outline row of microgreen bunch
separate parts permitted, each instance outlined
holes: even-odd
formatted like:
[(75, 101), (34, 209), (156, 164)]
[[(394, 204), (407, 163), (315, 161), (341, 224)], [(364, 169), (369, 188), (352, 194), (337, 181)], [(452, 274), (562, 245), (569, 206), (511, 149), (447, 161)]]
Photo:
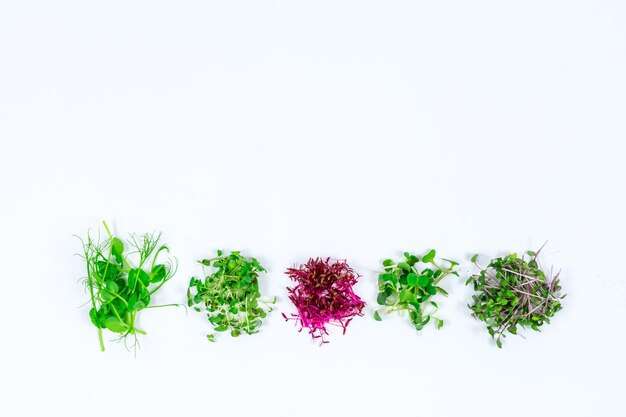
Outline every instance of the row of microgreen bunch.
[[(137, 334), (146, 334), (135, 326), (137, 313), (144, 309), (164, 306), (150, 304), (152, 296), (175, 274), (176, 263), (170, 259), (159, 260), (169, 247), (160, 243), (160, 234), (131, 235), (126, 243), (114, 236), (104, 222), (107, 237), (102, 241), (93, 239), (89, 234), (83, 242), (83, 256), (87, 266), (86, 286), (91, 304), (89, 315), (98, 332), (100, 347), (104, 350), (102, 330), (107, 329), (119, 335), (119, 340), (134, 339), (133, 347), (138, 345)], [(536, 252), (528, 252), (529, 260), (514, 254), (492, 260), (484, 269), (477, 262), (478, 254), (471, 259), (481, 272), (469, 277), (465, 284), (474, 286), (473, 304), (468, 305), (474, 317), (484, 322), (499, 348), (506, 333), (517, 334), (518, 327), (538, 330), (562, 308), (558, 275), (548, 277), (539, 266)], [(229, 332), (231, 336), (257, 333), (276, 300), (262, 300), (259, 288), (259, 275), (267, 271), (256, 258), (244, 257), (238, 250), (225, 254), (219, 249), (215, 257), (199, 261), (203, 266), (203, 278), (192, 277), (187, 291), (188, 306), (199, 312), (203, 309), (214, 332)], [(285, 271), (295, 285), (286, 289), (297, 313), (282, 316), (299, 324), (299, 331), (306, 329), (312, 337), (327, 344), (328, 325), (342, 327), (344, 335), (348, 325), (355, 316), (362, 316), (365, 303), (352, 289), (360, 277), (344, 260), (312, 258), (306, 263)], [(374, 320), (381, 321), (383, 316), (395, 312), (406, 312), (415, 329), (420, 332), (431, 320), (439, 330), (445, 322), (434, 314), (440, 309), (434, 297), (449, 294), (440, 284), (448, 275), (459, 276), (458, 262), (448, 259), (436, 260), (436, 250), (431, 250), (421, 257), (405, 251), (402, 260), (385, 259), (379, 276), (377, 302), (381, 307), (374, 312)], [(215, 342), (215, 333), (209, 333), (207, 339)]]

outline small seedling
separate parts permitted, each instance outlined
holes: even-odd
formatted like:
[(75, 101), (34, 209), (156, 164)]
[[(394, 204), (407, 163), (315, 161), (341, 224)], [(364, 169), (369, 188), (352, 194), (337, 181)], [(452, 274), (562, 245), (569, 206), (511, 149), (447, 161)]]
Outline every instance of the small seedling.
[[(132, 347), (136, 349), (138, 345), (137, 334), (146, 334), (136, 326), (137, 313), (143, 309), (178, 305), (174, 304), (150, 306), (151, 298), (164, 284), (172, 278), (176, 270), (176, 262), (169, 258), (159, 261), (162, 254), (169, 252), (168, 246), (159, 243), (161, 234), (147, 234), (140, 236), (131, 235), (126, 243), (117, 237), (113, 236), (107, 224), (103, 222), (107, 237), (103, 240), (93, 239), (88, 232), (86, 240), (81, 239), (83, 250), (81, 257), (86, 262), (87, 276), (83, 281), (89, 294), (91, 306), (89, 313), (91, 321), (97, 329), (101, 351), (105, 350), (102, 330), (106, 329), (119, 335), (118, 341), (122, 339), (128, 349), (127, 339), (132, 336), (134, 340)], [(126, 248), (133, 248), (129, 253)]]
[(318, 258), (311, 260), (297, 268), (289, 268), (285, 273), (297, 284), (293, 287), (288, 288), (289, 298), (297, 309), (297, 314), (292, 314), (289, 318), (283, 313), (284, 320), (293, 320), (301, 326), (299, 331), (306, 327), (313, 339), (320, 339), (322, 344), (329, 342), (324, 338), (329, 334), (326, 326), (330, 324), (342, 327), (344, 335), (351, 320), (356, 316), (361, 316), (365, 303), (354, 293), (353, 288), (360, 276), (344, 261)]
[(501, 338), (506, 338), (506, 332), (514, 335), (518, 334), (518, 327), (524, 328), (528, 327), (536, 331), (540, 331), (540, 327), (548, 323), (555, 313), (562, 309), (561, 300), (565, 297), (560, 294), (559, 272), (554, 276), (547, 276), (536, 259), (541, 249), (537, 252), (527, 251), (528, 260), (513, 253), (503, 257), (492, 259), (484, 269), (477, 263), (478, 255), (474, 255), (471, 260), (481, 271), (477, 274), (472, 276), (466, 281), (466, 285), (473, 284), (473, 288), (477, 292), (473, 297), (473, 304), (469, 305), (473, 316), (487, 324), (487, 329), (499, 348), (503, 347)]
[[(387, 314), (398, 311), (407, 311), (410, 319), (416, 330), (420, 331), (432, 320), (439, 330), (444, 325), (444, 321), (434, 316), (438, 309), (438, 305), (433, 299), (437, 292), (447, 297), (448, 293), (438, 284), (448, 275), (459, 275), (455, 268), (459, 263), (446, 259), (442, 260), (450, 265), (444, 269), (435, 262), (436, 250), (431, 250), (421, 258), (408, 252), (404, 252), (404, 260), (397, 263), (390, 259), (383, 261), (384, 272), (380, 274), (378, 279), (379, 293), (377, 299), (378, 304), (384, 306), (373, 313), (376, 321), (382, 321), (382, 314)], [(420, 268), (420, 262), (426, 266)]]
[[(200, 312), (200, 305), (204, 306), (209, 321), (216, 332), (230, 332), (231, 336), (236, 337), (244, 333), (251, 335), (258, 332), (267, 313), (272, 311), (271, 305), (276, 302), (276, 298), (269, 302), (260, 301), (259, 281), (259, 274), (267, 270), (254, 258), (247, 258), (241, 255), (239, 251), (234, 251), (224, 256), (222, 250), (217, 250), (217, 257), (200, 261), (203, 266), (212, 269), (210, 273), (205, 273), (204, 280), (191, 277), (187, 294), (189, 306)], [(208, 334), (206, 339), (215, 343), (215, 334)]]

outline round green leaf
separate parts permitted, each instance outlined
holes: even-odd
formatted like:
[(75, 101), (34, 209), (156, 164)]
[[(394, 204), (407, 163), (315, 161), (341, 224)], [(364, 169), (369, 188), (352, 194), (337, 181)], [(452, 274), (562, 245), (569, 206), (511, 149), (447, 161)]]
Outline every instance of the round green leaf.
[(430, 281), (428, 276), (422, 275), (420, 275), (417, 279), (417, 285), (423, 288), (427, 286), (429, 282)]
[(150, 274), (150, 282), (155, 283), (161, 281), (165, 278), (167, 274), (167, 270), (165, 266), (166, 265), (160, 264), (153, 266), (151, 273)]
[(119, 238), (115, 237), (111, 239), (111, 251), (113, 255), (117, 256), (121, 256), (124, 250), (124, 244)]
[(150, 277), (144, 270), (140, 269), (138, 271), (138, 278), (144, 286), (147, 286), (150, 282)]
[(110, 316), (106, 318), (105, 323), (106, 328), (112, 331), (117, 333), (121, 333), (126, 331), (127, 327), (123, 322), (116, 317), (114, 316)]
[(114, 281), (107, 281), (106, 283), (106, 287), (109, 292), (114, 293), (118, 293), (119, 289), (119, 288), (118, 284)]
[(380, 292), (377, 297), (377, 300), (378, 304), (383, 305), (384, 305), (387, 299), (387, 294), (384, 292)]

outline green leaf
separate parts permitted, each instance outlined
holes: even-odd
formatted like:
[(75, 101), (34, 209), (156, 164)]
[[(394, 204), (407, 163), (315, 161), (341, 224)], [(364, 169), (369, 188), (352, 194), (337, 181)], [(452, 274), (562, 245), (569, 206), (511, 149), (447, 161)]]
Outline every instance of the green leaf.
[(459, 263), (453, 260), (447, 259), (448, 258), (443, 258), (441, 259), (449, 263), (450, 263), (450, 268), (454, 267), (455, 266), (459, 265)]
[(391, 282), (392, 280), (393, 275), (388, 273), (384, 273), (386, 274), (380, 274), (379, 277), (379, 282), (382, 283), (387, 282)]
[(422, 262), (425, 263), (429, 263), (433, 262), (434, 258), (435, 258), (436, 252), (434, 249), (431, 249), (427, 254), (422, 257)]
[(94, 308), (91, 308), (89, 312), (89, 316), (91, 321), (96, 327), (101, 328), (102, 328), (101, 323), (100, 325), (100, 320), (96, 311)]
[(384, 292), (379, 292), (377, 299), (378, 304), (383, 305), (385, 305), (385, 303), (388, 297), (386, 293)]
[(413, 255), (409, 255), (406, 260), (406, 264), (407, 262), (410, 266), (414, 266), (418, 261), (419, 263), (419, 259), (417, 256)]
[(140, 269), (137, 272), (139, 281), (145, 286), (148, 286), (150, 282), (150, 277), (144, 270)]
[(114, 295), (109, 291), (105, 289), (102, 289), (100, 292), (100, 296), (102, 299), (105, 304), (114, 298)]
[(150, 274), (150, 282), (152, 283), (156, 283), (161, 281), (166, 278), (167, 274), (167, 270), (165, 265), (161, 264), (158, 264), (153, 267)]
[(414, 310), (409, 312), (409, 316), (411, 320), (412, 323), (417, 324), (421, 324), (422, 319), (422, 315), (421, 314), (418, 310)]
[(118, 293), (119, 289), (119, 288), (118, 284), (114, 281), (107, 281), (106, 283), (106, 287), (109, 292), (114, 293)]
[(134, 307), (137, 301), (137, 297), (135, 294), (131, 294), (129, 298), (128, 299), (128, 310), (134, 310)]
[(479, 254), (476, 254), (472, 256), (471, 261), (472, 263), (476, 263), (477, 260), (479, 256)]
[(398, 263), (398, 268), (403, 269), (410, 272), (411, 268), (409, 264), (405, 262)]
[(414, 273), (409, 273), (407, 276), (407, 282), (409, 286), (414, 287), (418, 284), (418, 276)]
[(131, 289), (135, 288), (137, 280), (137, 269), (130, 269), (128, 273), (128, 285)]
[(415, 296), (414, 295), (410, 290), (406, 289), (405, 289), (401, 291), (399, 295), (399, 300), (402, 302), (409, 302), (415, 300)]
[(126, 331), (127, 330), (127, 326), (115, 316), (110, 316), (105, 319), (105, 324), (106, 328), (114, 332), (118, 333), (122, 333)]
[(437, 292), (441, 293), (442, 295), (447, 296), (449, 295), (447, 291), (446, 291), (442, 288), (438, 286), (435, 287), (435, 288)]
[(378, 310), (377, 309), (374, 313), (374, 319), (377, 321), (382, 321), (382, 319), (379, 314)]
[(114, 236), (111, 240), (111, 254), (116, 258), (117, 262), (121, 264), (122, 262), (122, 257), (124, 250), (124, 245), (122, 241), (118, 238)]
[(143, 288), (141, 288), (139, 292), (139, 298), (138, 296), (139, 301), (143, 302), (145, 307), (146, 306), (149, 305), (151, 297), (149, 292), (147, 289)]
[(424, 275), (420, 275), (418, 278), (417, 283), (418, 286), (423, 288), (427, 286), (428, 285), (430, 281), (429, 277)]

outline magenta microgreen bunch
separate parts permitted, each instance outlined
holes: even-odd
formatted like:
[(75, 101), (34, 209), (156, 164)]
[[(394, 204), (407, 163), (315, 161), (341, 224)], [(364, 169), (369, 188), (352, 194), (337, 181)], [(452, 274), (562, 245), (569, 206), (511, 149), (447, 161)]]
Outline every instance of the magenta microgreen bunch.
[(328, 335), (327, 325), (336, 325), (342, 327), (344, 335), (349, 322), (356, 316), (361, 316), (365, 303), (354, 293), (353, 288), (360, 276), (345, 261), (328, 258), (311, 258), (308, 262), (297, 268), (290, 268), (285, 272), (296, 285), (287, 289), (289, 293), (289, 298), (297, 309), (297, 314), (291, 314), (291, 318), (283, 314), (285, 320), (293, 320), (300, 324), (300, 331), (306, 328), (314, 339), (321, 339), (322, 343), (327, 343), (324, 337)]

